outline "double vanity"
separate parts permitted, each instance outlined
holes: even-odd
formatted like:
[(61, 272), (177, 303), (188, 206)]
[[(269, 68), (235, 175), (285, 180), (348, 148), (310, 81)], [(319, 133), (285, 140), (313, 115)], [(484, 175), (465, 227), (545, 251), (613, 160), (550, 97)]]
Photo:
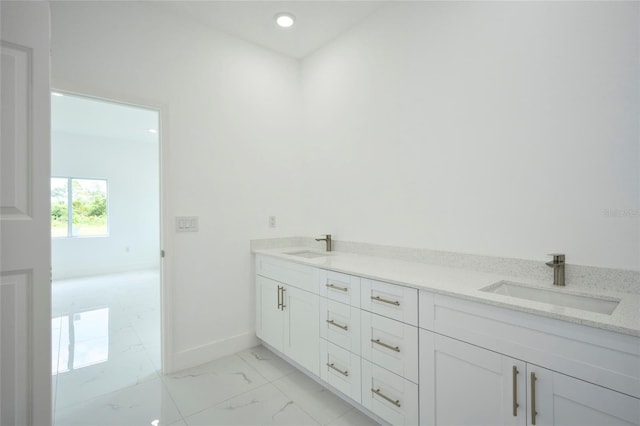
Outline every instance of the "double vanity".
[(326, 253), (303, 248), (255, 249), (256, 333), (264, 344), (342, 397), (380, 421), (396, 425), (640, 425), (640, 295), (635, 293), (558, 289), (498, 274), (339, 252)]

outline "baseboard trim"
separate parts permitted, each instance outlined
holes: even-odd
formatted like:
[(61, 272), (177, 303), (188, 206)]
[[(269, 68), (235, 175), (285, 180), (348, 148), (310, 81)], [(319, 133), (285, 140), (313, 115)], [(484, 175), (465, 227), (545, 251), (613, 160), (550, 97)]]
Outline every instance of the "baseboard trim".
[(171, 358), (171, 364), (164, 374), (171, 374), (175, 372), (200, 365), (241, 351), (261, 344), (255, 335), (255, 332), (251, 331), (222, 339), (175, 353)]

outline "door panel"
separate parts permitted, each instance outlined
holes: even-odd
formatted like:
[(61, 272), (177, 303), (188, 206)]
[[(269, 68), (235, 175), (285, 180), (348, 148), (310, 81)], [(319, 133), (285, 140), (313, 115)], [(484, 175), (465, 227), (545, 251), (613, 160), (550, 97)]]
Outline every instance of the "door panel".
[(0, 425), (25, 424), (47, 425), (51, 423), (51, 330), (50, 243), (50, 85), (49, 57), (50, 47), (50, 14), (48, 2), (0, 2), (1, 29), (0, 116), (0, 219), (0, 421)]

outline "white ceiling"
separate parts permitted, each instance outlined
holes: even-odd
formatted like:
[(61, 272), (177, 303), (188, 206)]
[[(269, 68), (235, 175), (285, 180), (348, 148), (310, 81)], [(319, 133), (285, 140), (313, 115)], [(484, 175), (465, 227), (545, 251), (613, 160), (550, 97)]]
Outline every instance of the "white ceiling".
[[(387, 1), (356, 1), (342, 0), (308, 1), (242, 1), (195, 1), (182, 0), (178, 1), (151, 1), (147, 3), (171, 13), (198, 22), (207, 26), (294, 58), (303, 58), (349, 29), (384, 5)], [(116, 140), (139, 141), (157, 141), (158, 135), (147, 131), (151, 128), (158, 129), (158, 117), (155, 111), (68, 94), (61, 96), (52, 96), (52, 131), (104, 137)], [(296, 23), (292, 28), (284, 30), (274, 24), (274, 15), (286, 11), (296, 16)]]
[(149, 129), (158, 130), (159, 118), (157, 111), (116, 103), (76, 96), (67, 94), (63, 96), (52, 96), (51, 113), (51, 124), (52, 132), (60, 132), (92, 136), (97, 136), (115, 140), (134, 142), (153, 142), (158, 140), (158, 133), (150, 133)]
[[(193, 20), (212, 28), (262, 46), (294, 58), (303, 58), (349, 29), (388, 2), (384, 0), (372, 1), (351, 1), (347, 0), (315, 1), (300, 0), (296, 1), (184, 1), (156, 1), (154, 5), (173, 14)], [(296, 24), (288, 29), (278, 28), (274, 22), (274, 16), (281, 12), (288, 12), (296, 17)]]

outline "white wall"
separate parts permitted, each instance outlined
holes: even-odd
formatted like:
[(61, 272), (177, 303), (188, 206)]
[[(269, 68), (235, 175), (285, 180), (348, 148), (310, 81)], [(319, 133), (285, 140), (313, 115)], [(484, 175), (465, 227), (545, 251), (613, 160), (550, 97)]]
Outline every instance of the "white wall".
[(302, 72), (305, 113), (306, 186), (311, 197), (307, 197), (308, 229), (325, 229), (339, 239), (545, 261), (547, 253), (566, 252), (568, 263), (639, 270), (639, 185), (640, 3), (627, 2), (396, 2), (382, 10), (350, 32), (304, 60)]
[[(52, 47), (53, 87), (161, 108), (162, 112), (164, 203), (164, 237), (169, 369), (196, 364), (253, 343), (254, 315), (249, 239), (330, 232), (339, 239), (543, 260), (547, 252), (564, 251), (570, 263), (638, 269), (638, 217), (606, 218), (605, 209), (638, 209), (638, 3), (487, 3), (465, 2), (394, 3), (305, 60), (303, 64), (230, 37), (166, 15), (144, 2), (53, 2)], [(175, 215), (200, 215), (200, 233), (174, 234), (172, 220)], [(278, 216), (278, 229), (267, 229), (267, 216)]]
[[(164, 233), (166, 301), (165, 307), (169, 370), (203, 362), (255, 343), (254, 304), (250, 264), (249, 242), (251, 238), (287, 236), (301, 232), (300, 177), (299, 119), (299, 71), (298, 62), (234, 38), (167, 15), (146, 2), (53, 2), (52, 7), (52, 80), (55, 88), (160, 108), (162, 132)], [(174, 232), (173, 218), (177, 215), (200, 216), (200, 232), (178, 234)], [(277, 215), (279, 227), (274, 230), (268, 228), (268, 215)]]
[(159, 148), (157, 142), (116, 140), (87, 135), (52, 132), (52, 176), (106, 179), (108, 184), (108, 201), (109, 235), (102, 237), (52, 238), (52, 266), (54, 279), (155, 268), (159, 268)]

